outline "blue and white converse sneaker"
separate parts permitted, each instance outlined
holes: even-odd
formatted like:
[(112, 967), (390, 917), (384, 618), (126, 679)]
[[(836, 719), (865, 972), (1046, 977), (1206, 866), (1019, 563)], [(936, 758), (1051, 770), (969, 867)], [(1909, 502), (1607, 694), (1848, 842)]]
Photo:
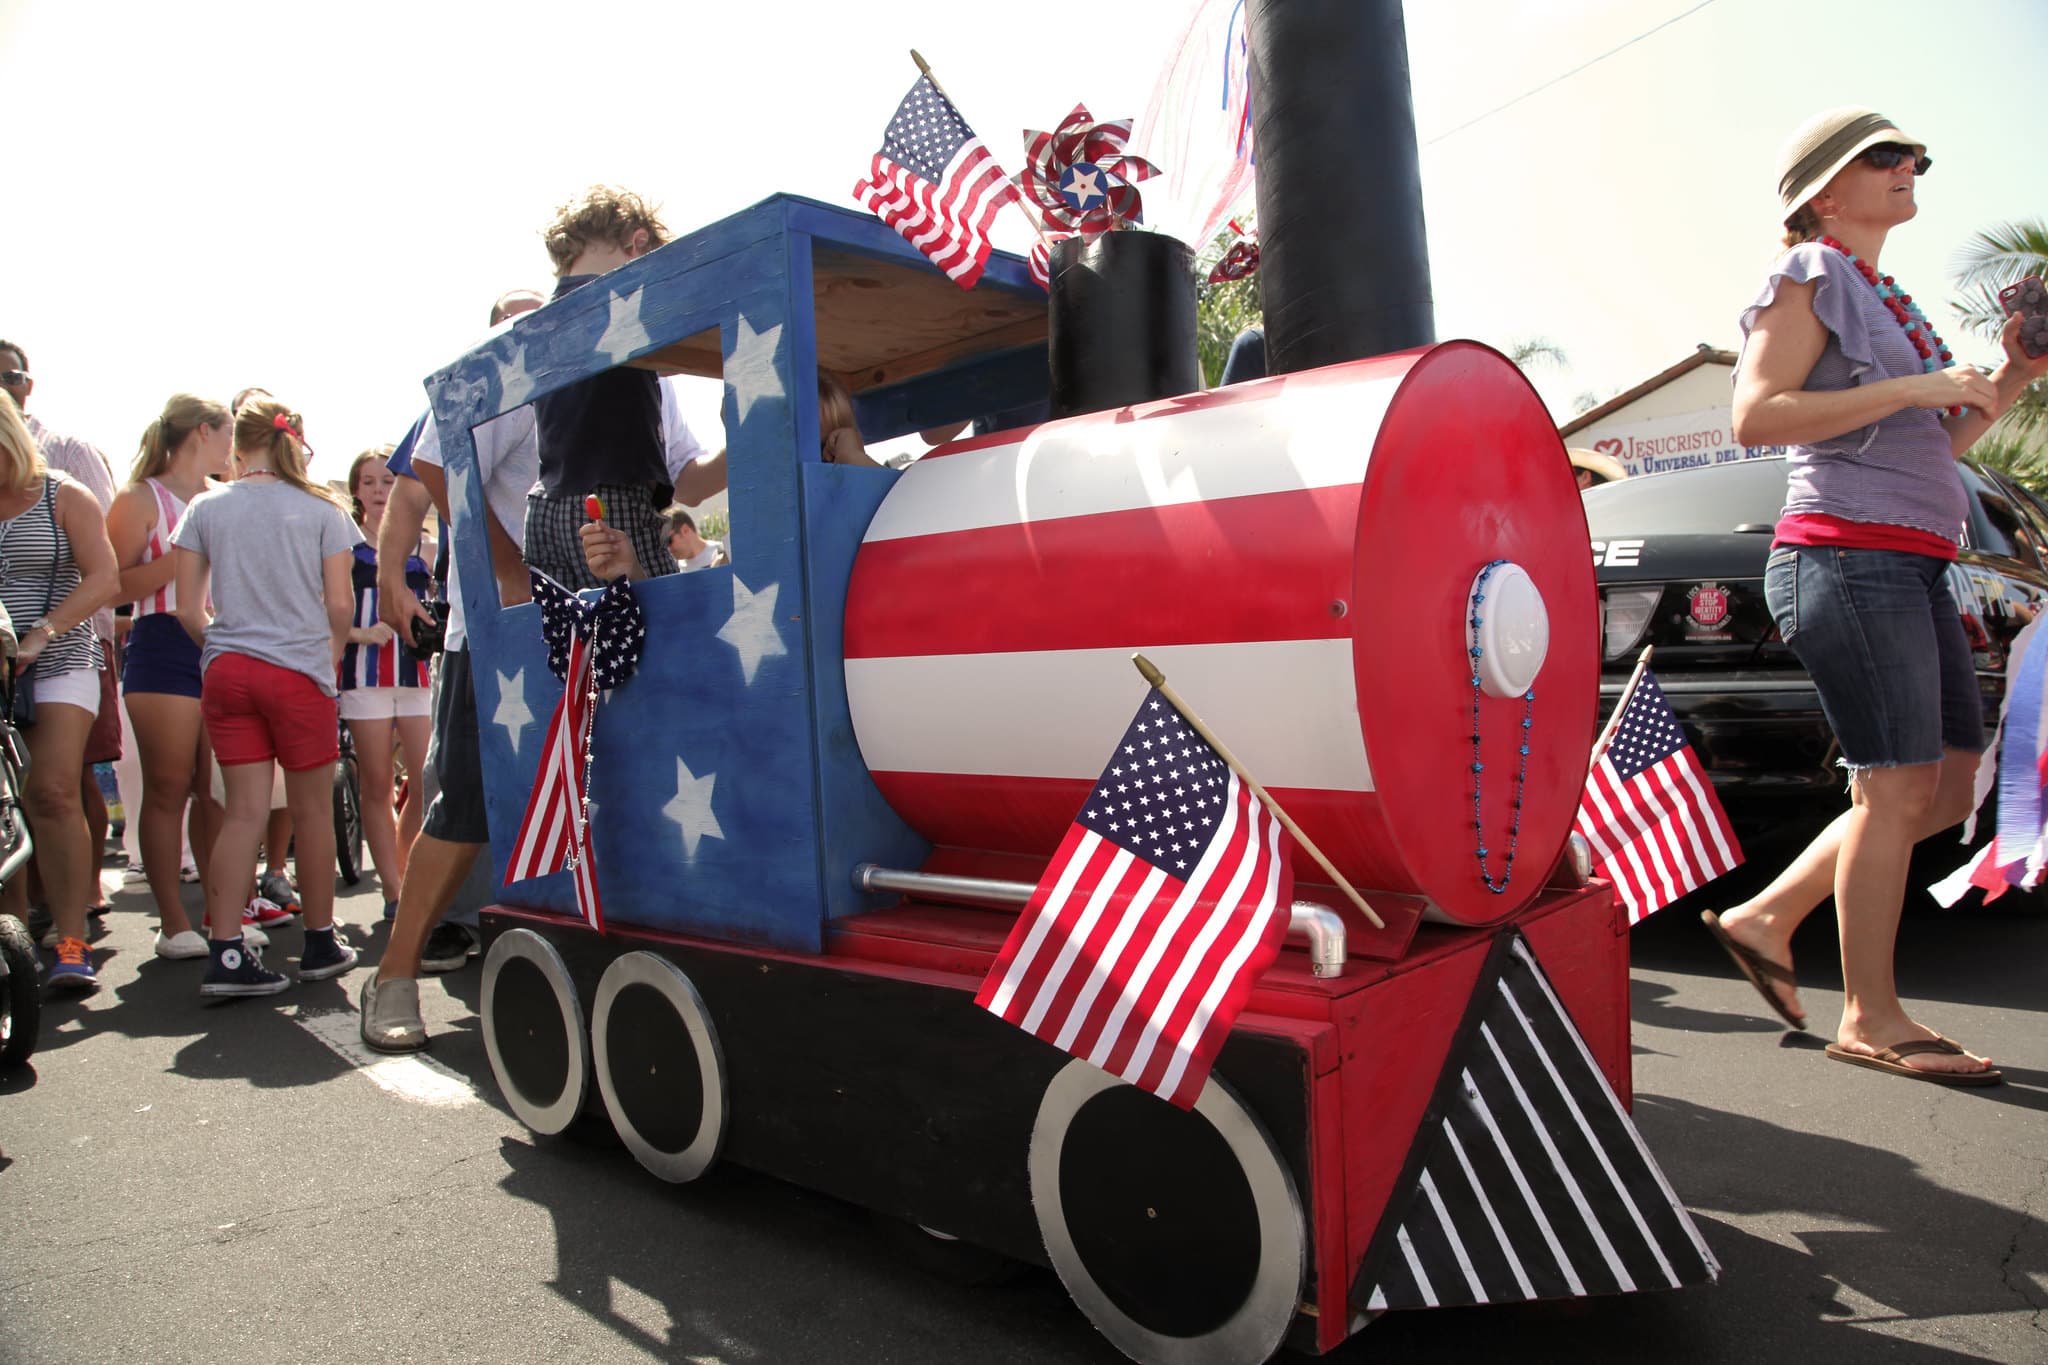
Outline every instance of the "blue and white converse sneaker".
[(358, 954), (336, 930), (308, 930), (305, 935), (305, 945), (300, 962), (299, 974), (301, 981), (329, 979), (349, 971), (358, 961)]
[(211, 960), (200, 987), (201, 996), (212, 997), (264, 996), (282, 992), (291, 984), (289, 978), (264, 968), (259, 950), (239, 939), (232, 941), (210, 941)]

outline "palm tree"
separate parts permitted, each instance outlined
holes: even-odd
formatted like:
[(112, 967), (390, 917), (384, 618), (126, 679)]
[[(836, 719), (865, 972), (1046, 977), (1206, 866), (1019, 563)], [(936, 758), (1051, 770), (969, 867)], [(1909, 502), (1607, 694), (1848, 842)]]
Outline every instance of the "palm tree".
[[(1997, 291), (2030, 275), (2048, 275), (2048, 220), (2037, 218), (1995, 224), (1972, 235), (1957, 253), (1952, 264), (1953, 282), (1964, 293), (1950, 303), (1973, 332), (1995, 340), (2006, 318), (1997, 301)], [(2048, 429), (2048, 380), (2031, 384), (2001, 422), (1995, 436), (2035, 446), (2034, 439)], [(2029, 461), (2038, 475), (2048, 456), (2037, 448)]]

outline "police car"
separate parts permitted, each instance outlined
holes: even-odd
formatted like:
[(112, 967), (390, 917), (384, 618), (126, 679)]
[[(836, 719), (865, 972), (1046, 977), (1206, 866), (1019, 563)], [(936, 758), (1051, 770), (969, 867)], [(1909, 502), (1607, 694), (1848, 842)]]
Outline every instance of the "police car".
[[(1589, 488), (1582, 494), (1600, 590), (1603, 630), (1602, 711), (1613, 707), (1643, 646), (1654, 645), (1653, 667), (1740, 833), (1838, 808), (1845, 777), (1813, 684), (1779, 635), (1764, 600), (1763, 571), (1786, 491), (1787, 461), (1768, 458), (1636, 478)], [(1974, 654), (1989, 730), (2003, 696), (2008, 645), (2027, 617), (2021, 611), (2048, 598), (2048, 505), (1998, 472), (1962, 461), (1959, 468), (1972, 500), (1964, 545), (1948, 576)]]

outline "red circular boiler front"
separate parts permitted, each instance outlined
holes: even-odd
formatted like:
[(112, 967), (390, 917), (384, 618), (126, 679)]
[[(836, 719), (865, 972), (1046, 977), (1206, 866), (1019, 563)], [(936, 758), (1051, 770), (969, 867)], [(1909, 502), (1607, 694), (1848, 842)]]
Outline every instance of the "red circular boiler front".
[[(880, 790), (906, 821), (937, 845), (1051, 855), (1146, 689), (1129, 656), (1143, 652), (1356, 886), (1426, 897), (1444, 918), (1477, 925), (1506, 917), (1536, 892), (1570, 832), (1594, 729), (1598, 660), (1596, 593), (1577, 491), (1553, 423), (1527, 381), (1503, 356), (1476, 343), (1457, 342), (953, 444), (907, 469), (871, 522), (848, 585), (845, 675), (858, 744)], [(1474, 774), (1474, 615), (1488, 644), (1477, 711), (1481, 772)], [(1315, 883), (1329, 879), (1299, 852), (1296, 875)], [(1471, 601), (1484, 571), (1487, 602)]]

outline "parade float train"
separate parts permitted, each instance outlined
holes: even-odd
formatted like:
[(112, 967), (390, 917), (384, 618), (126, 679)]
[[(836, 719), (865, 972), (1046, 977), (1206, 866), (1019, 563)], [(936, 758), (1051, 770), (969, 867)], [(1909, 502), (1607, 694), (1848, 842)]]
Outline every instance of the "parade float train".
[[(1713, 1278), (1714, 1260), (1632, 1127), (1627, 932), (1607, 885), (1588, 881), (1568, 842), (1595, 722), (1598, 645), (1594, 581), (1574, 481), (1546, 409), (1513, 364), (1475, 342), (1433, 344), (952, 443), (899, 472), (822, 463), (813, 375), (841, 376), (871, 442), (1046, 397), (1048, 298), (1009, 255), (964, 294), (872, 217), (778, 196), (672, 243), (525, 318), (427, 381), (447, 443), (496, 864), (502, 878), (557, 698), (535, 607), (497, 604), (470, 428), (539, 394), (621, 363), (724, 379), (733, 563), (637, 585), (648, 634), (639, 672), (599, 705), (592, 744), (593, 831), (607, 932), (582, 924), (567, 873), (512, 885), (486, 914), (482, 1030), (505, 1101), (538, 1134), (606, 1120), (647, 1171), (681, 1183), (726, 1160), (1058, 1273), (1076, 1303), (1118, 1348), (1143, 1361), (1256, 1362), (1281, 1347), (1327, 1352), (1384, 1310), (1672, 1288)], [(1298, 937), (1260, 980), (1193, 1112), (1177, 1109), (978, 1010), (973, 994), (1143, 690), (1131, 654), (1148, 655), (1380, 913), (1374, 928), (1307, 859), (1296, 860)], [(1504, 559), (1487, 606), (1481, 687), (1470, 681), (1474, 581)], [(1487, 771), (1474, 818), (1474, 733)]]

